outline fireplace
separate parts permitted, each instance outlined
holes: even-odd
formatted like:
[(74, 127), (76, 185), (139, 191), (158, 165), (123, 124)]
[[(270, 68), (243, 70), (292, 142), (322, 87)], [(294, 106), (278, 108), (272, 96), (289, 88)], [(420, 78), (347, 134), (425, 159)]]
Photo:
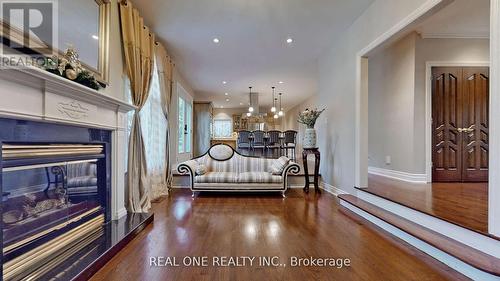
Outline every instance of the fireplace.
[(119, 88), (111, 86), (99, 92), (35, 67), (4, 69), (0, 72), (0, 162), (0, 183), (2, 219), (0, 225), (3, 236), (0, 244), (2, 248), (0, 274), (4, 279), (15, 280), (27, 276), (34, 280), (86, 280), (135, 236), (140, 230), (153, 221), (153, 214), (127, 214), (125, 206), (125, 188), (127, 133), (127, 112), (137, 109), (119, 97)]
[(8, 119), (0, 119), (1, 174), (0, 181), (0, 190), (2, 194), (2, 248), (3, 280), (16, 280), (24, 278), (39, 279), (65, 259), (70, 253), (75, 252), (91, 243), (102, 234), (102, 225), (111, 219), (110, 201), (111, 177), (111, 132), (107, 130), (95, 129), (74, 126)]

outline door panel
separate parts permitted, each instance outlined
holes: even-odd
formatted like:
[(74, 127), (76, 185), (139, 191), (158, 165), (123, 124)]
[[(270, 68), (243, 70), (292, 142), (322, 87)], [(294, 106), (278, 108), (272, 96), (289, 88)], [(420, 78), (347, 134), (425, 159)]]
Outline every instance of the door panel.
[(460, 111), (462, 87), (462, 73), (461, 69), (441, 67), (432, 69), (433, 117), (432, 127), (433, 137), (433, 180), (438, 181), (461, 181), (462, 157), (462, 136), (458, 130), (462, 124), (462, 109)]
[(489, 117), (489, 71), (487, 67), (433, 67), (432, 72), (432, 133), (433, 181), (488, 181), (488, 153)]
[(463, 90), (464, 103), (463, 108), (463, 127), (468, 129), (462, 133), (464, 138), (463, 144), (464, 150), (464, 164), (462, 176), (462, 181), (487, 181), (488, 177), (488, 158), (489, 112), (489, 73), (488, 68), (463, 68), (464, 85)]

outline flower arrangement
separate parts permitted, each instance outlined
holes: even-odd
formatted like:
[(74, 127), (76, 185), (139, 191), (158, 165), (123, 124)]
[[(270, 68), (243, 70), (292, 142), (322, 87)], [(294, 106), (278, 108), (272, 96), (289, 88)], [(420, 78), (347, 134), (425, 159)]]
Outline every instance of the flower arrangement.
[(320, 110), (316, 109), (309, 110), (311, 109), (306, 108), (303, 112), (299, 113), (297, 121), (299, 123), (306, 125), (307, 128), (314, 128), (315, 124), (317, 120), (321, 114), (325, 109)]
[(69, 47), (66, 51), (63, 57), (60, 58), (56, 56), (51, 57), (46, 59), (44, 63), (41, 67), (47, 71), (57, 75), (74, 81), (78, 83), (96, 90), (98, 90), (106, 85), (99, 83), (92, 73), (84, 68), (82, 66), (79, 60), (79, 56), (75, 49)]

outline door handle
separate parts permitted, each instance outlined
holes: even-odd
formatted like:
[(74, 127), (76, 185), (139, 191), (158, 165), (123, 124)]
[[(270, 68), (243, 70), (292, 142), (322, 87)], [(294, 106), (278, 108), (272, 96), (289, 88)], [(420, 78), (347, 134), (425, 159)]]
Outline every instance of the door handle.
[(460, 132), (470, 133), (474, 131), (474, 129), (472, 128), (458, 128), (457, 131)]

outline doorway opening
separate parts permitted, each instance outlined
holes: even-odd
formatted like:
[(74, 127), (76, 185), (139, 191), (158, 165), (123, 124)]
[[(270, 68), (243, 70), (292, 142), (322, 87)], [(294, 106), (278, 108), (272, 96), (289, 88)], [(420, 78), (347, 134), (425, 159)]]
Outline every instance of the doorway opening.
[(366, 68), (367, 84), (359, 86), (366, 88), (368, 104), (367, 161), (368, 175), (366, 185), (359, 185), (365, 191), (480, 233), (488, 234), (489, 111), (490, 11), (490, 0), (473, 1), (457, 0), (412, 25), (404, 32), (373, 49), (362, 58), (361, 66)]

